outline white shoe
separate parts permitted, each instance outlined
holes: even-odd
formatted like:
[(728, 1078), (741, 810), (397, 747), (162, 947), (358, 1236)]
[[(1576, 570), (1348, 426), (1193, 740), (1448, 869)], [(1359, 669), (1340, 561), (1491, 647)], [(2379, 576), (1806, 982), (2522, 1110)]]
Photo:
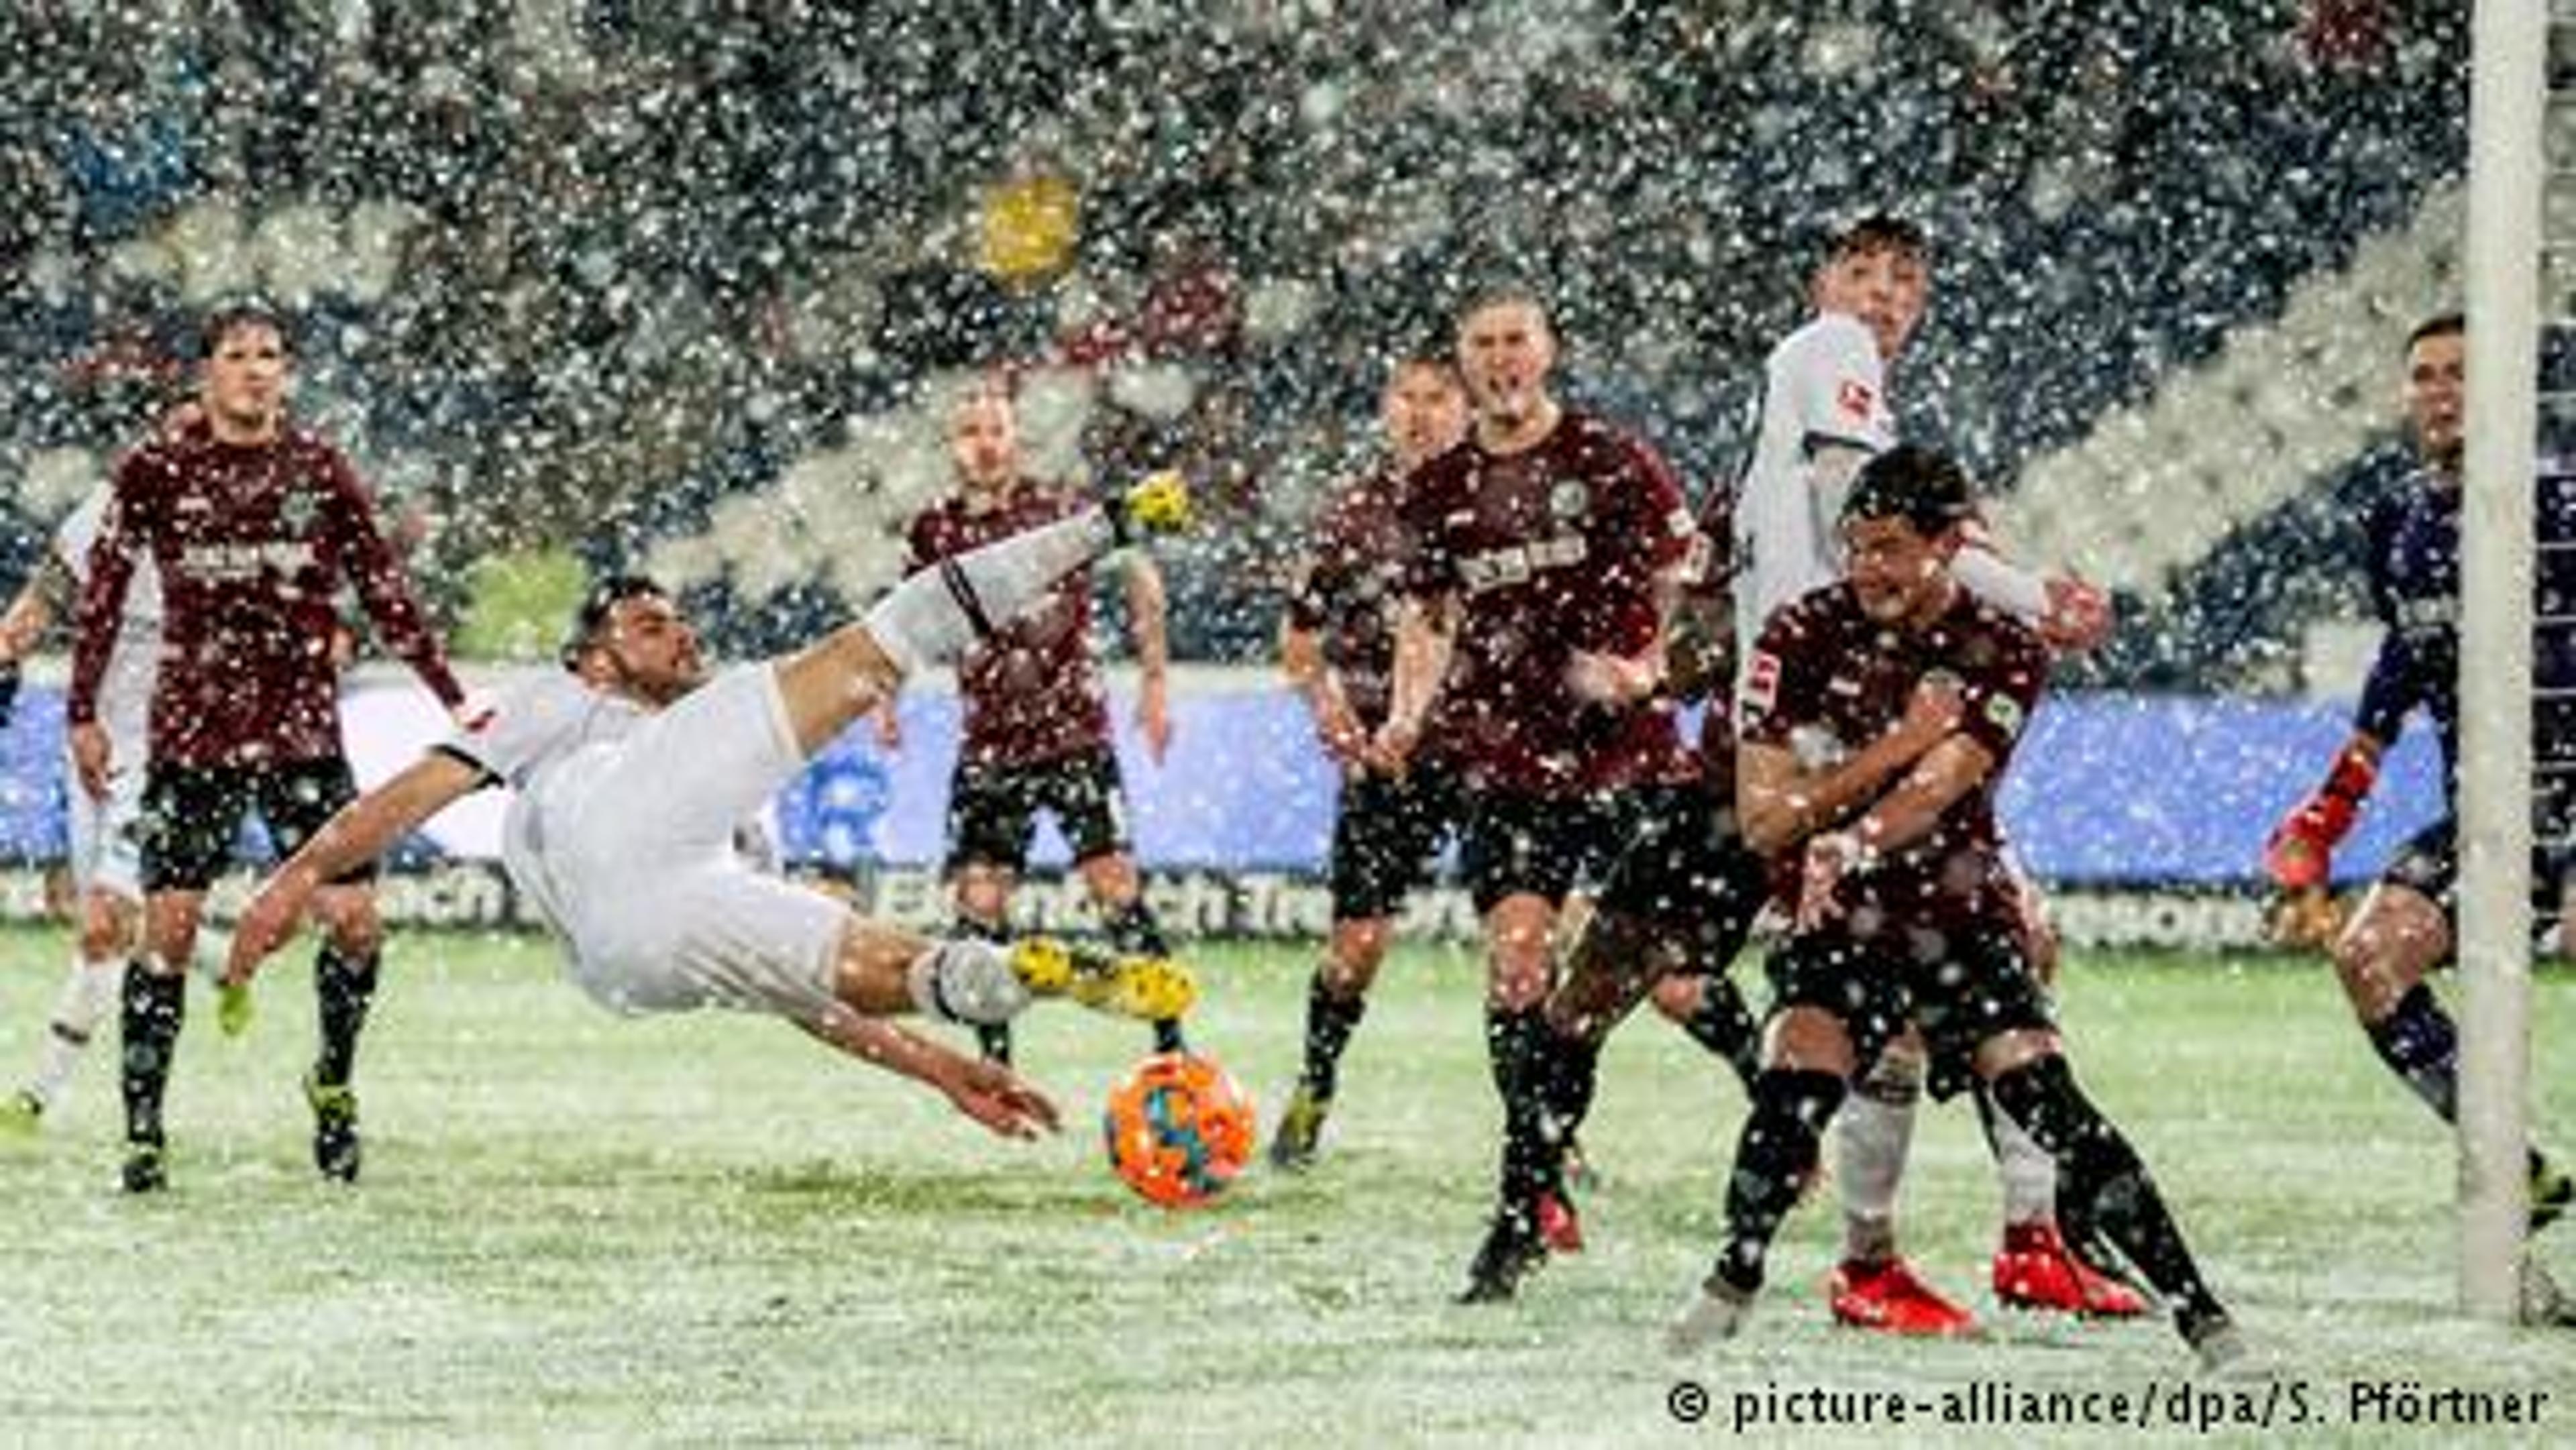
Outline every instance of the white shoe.
[(1688, 1356), (1717, 1341), (1734, 1337), (1751, 1317), (1752, 1298), (1713, 1277), (1703, 1282), (1664, 1332), (1664, 1349), (1674, 1356)]
[(2202, 1328), (2189, 1344), (2202, 1374), (2211, 1378), (2226, 1379), (2260, 1378), (2267, 1374), (2267, 1367), (2256, 1359), (2242, 1333), (2230, 1320), (2220, 1317)]
[(968, 938), (943, 942), (914, 962), (907, 974), (911, 996), (924, 1013), (938, 1020), (978, 1025), (1007, 1023), (1030, 1003), (1033, 994), (1013, 968), (1006, 950), (994, 944)]

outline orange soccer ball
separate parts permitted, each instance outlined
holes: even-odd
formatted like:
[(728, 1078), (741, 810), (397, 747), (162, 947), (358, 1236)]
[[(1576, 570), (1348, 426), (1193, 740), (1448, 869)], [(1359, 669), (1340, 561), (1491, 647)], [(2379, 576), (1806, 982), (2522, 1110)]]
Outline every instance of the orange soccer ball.
[(1206, 1056), (1174, 1052), (1147, 1056), (1112, 1087), (1102, 1119), (1111, 1167), (1142, 1197), (1165, 1208), (1202, 1204), (1223, 1191), (1249, 1162), (1255, 1146), (1256, 1119), (1253, 1101), (1218, 1063)]

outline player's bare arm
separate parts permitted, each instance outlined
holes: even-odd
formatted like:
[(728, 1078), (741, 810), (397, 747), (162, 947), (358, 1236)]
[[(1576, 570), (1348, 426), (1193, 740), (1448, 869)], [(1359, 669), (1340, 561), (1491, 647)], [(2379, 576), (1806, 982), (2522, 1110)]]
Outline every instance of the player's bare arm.
[(76, 589), (72, 572), (55, 553), (47, 551), (32, 576), (0, 616), (0, 663), (17, 663), (31, 654), (55, 621), (63, 616), (75, 601)]
[(430, 755), (349, 804), (268, 877), (242, 915), (224, 971), (224, 982), (237, 986), (247, 982), (262, 961), (290, 939), (312, 894), (326, 883), (375, 858), (407, 832), (455, 800), (487, 783), (481, 769), (442, 751)]
[(1389, 714), (1374, 745), (1390, 769), (1400, 769), (1418, 742), (1430, 708), (1449, 667), (1463, 606), (1454, 592), (1427, 599), (1408, 599), (1399, 612)]
[(1929, 682), (1917, 688), (1898, 724), (1860, 750), (1834, 765), (1808, 768), (1786, 746), (1747, 744), (1738, 749), (1737, 806), (1746, 844), (1765, 856), (1791, 847), (1838, 824), (1876, 799), (1892, 780), (1956, 734), (1960, 705), (1956, 690)]
[(890, 1072), (916, 1080), (943, 1093), (959, 1111), (1001, 1137), (1030, 1140), (1060, 1128), (1059, 1107), (1041, 1091), (1005, 1067), (966, 1056), (889, 1020), (837, 1011), (825, 1017), (797, 1023), (805, 1032)]
[(1833, 886), (1845, 875), (1870, 869), (1885, 853), (1910, 845), (1931, 833), (1942, 814), (1993, 775), (1998, 759), (1985, 745), (1963, 734), (1950, 734), (1924, 753), (1893, 787), (1873, 801), (1846, 827), (1810, 837), (1803, 860), (1803, 885), (1800, 896), (1802, 919), (1810, 920), (1833, 909)]
[(1369, 744), (1368, 736), (1348, 702), (1337, 673), (1326, 660), (1320, 632), (1300, 627), (1292, 620), (1283, 623), (1279, 647), (1283, 674), (1305, 702), (1315, 722), (1318, 737), (1329, 756), (1342, 762), (1361, 763)]
[(1158, 765), (1164, 759), (1172, 734), (1168, 694), (1168, 604), (1166, 587), (1158, 565), (1142, 551), (1131, 551), (1126, 561), (1125, 588), (1131, 630), (1141, 675), (1136, 721), (1151, 757)]

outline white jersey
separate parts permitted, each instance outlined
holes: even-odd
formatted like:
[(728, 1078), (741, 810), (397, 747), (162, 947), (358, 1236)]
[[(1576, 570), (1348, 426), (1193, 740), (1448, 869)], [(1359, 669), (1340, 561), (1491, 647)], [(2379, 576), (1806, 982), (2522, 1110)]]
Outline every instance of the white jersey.
[[(156, 567), (138, 569), (124, 597), (117, 638), (98, 692), (98, 718), (112, 741), (112, 759), (140, 762), (148, 745), (149, 706), (162, 648), (162, 592)], [(50, 549), (72, 577), (77, 591), (86, 588), (91, 570), (91, 558), (113, 496), (111, 486), (103, 482), (62, 522), (55, 534)]]
[[(568, 825), (616, 759), (617, 746), (649, 718), (647, 711), (630, 700), (594, 689), (567, 671), (549, 671), (504, 695), (478, 727), (455, 732), (438, 748), (473, 765), (515, 793), (504, 818), (502, 849), (505, 867), (514, 885), (560, 934), (569, 923), (560, 882), (548, 859), (547, 841), (568, 839)], [(550, 816), (559, 829), (549, 830)]]
[(606, 1006), (629, 1013), (721, 1005), (777, 1011), (807, 1022), (834, 1003), (834, 965), (848, 913), (841, 903), (754, 868), (738, 851), (739, 832), (805, 764), (772, 668), (748, 666), (729, 670), (661, 712), (592, 688), (568, 672), (550, 671), (510, 690), (475, 728), (454, 732), (439, 748), (516, 791), (503, 820), (503, 858), (514, 886), (566, 943), (573, 980)]
[(1768, 357), (1754, 455), (1739, 485), (1733, 509), (1734, 610), (1740, 670), (1769, 615), (1784, 605), (1843, 578), (1844, 565), (1831, 502), (1819, 490), (1814, 460), (1823, 448), (1846, 448), (1874, 455), (1894, 445), (1895, 430), (1874, 338), (1863, 323), (1847, 314), (1825, 313), (1792, 332)]

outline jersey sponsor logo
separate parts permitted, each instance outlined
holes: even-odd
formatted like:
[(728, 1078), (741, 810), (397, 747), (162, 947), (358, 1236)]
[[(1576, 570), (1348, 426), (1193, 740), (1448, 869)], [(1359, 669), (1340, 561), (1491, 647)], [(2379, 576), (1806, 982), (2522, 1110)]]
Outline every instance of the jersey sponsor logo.
[(1458, 573), (1468, 593), (1474, 594), (1525, 583), (1540, 573), (1581, 563), (1588, 555), (1588, 543), (1582, 535), (1569, 535), (1481, 552), (1461, 558)]
[(181, 569), (191, 576), (215, 582), (236, 582), (256, 578), (264, 572), (293, 573), (313, 566), (319, 557), (313, 544), (301, 540), (248, 543), (191, 544), (181, 552)]
[(1876, 401), (1875, 391), (1861, 380), (1847, 378), (1839, 381), (1836, 392), (1836, 404), (1839, 411), (1848, 417), (1865, 421), (1872, 417)]

